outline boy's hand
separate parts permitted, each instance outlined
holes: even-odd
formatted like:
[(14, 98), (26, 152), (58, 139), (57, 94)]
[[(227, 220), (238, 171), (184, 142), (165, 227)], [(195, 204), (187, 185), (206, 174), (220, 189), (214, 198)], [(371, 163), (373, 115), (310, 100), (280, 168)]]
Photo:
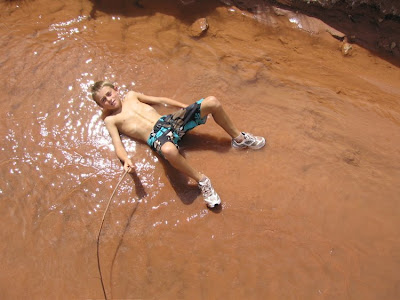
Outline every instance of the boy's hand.
[(124, 163), (124, 170), (130, 172), (128, 173), (132, 173), (134, 170), (134, 166), (132, 162), (129, 158), (127, 158)]

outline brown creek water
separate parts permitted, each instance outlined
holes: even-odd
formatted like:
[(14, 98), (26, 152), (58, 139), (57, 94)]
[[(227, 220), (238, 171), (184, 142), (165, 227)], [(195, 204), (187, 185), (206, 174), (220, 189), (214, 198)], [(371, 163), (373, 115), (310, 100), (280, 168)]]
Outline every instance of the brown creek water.
[[(107, 296), (112, 299), (400, 299), (400, 71), (397, 65), (355, 44), (351, 55), (345, 57), (340, 50), (342, 43), (323, 30), (316, 33), (305, 29), (323, 26), (312, 18), (272, 12), (260, 22), (249, 13), (216, 1), (204, 1), (186, 4), (179, 1), (141, 1), (142, 8), (135, 5), (97, 7), (90, 0), (38, 0), (18, 2), (0, 2), (0, 88), (1, 92), (0, 133), (1, 142), (0, 223), (0, 299), (103, 299), (96, 257), (96, 240), (103, 213), (123, 170), (115, 154), (97, 106), (89, 97), (89, 87), (93, 82), (104, 78), (119, 83), (121, 94), (131, 89), (150, 95), (170, 97), (188, 104), (208, 95), (216, 95), (239, 128), (267, 138), (268, 146), (259, 151), (238, 151), (231, 148), (229, 137), (210, 118), (206, 125), (198, 127), (183, 140), (181, 151), (193, 165), (210, 177), (223, 202), (221, 209), (207, 210), (195, 183), (179, 174), (145, 145), (123, 137), (123, 141), (136, 166), (136, 173), (124, 178), (111, 203), (103, 228), (100, 246), (100, 259)], [(210, 28), (200, 37), (191, 37), (189, 27), (199, 17), (206, 17)], [(172, 107), (159, 107), (162, 112), (174, 112)]]

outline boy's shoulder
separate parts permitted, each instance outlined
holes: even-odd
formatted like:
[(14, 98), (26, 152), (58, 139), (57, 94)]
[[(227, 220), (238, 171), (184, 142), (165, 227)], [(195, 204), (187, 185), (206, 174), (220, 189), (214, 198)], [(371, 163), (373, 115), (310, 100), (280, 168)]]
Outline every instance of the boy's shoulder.
[(112, 122), (112, 114), (110, 112), (104, 111), (103, 111), (100, 117), (101, 117), (102, 120), (106, 123), (108, 123)]
[(125, 99), (138, 99), (138, 95), (139, 93), (132, 90), (130, 90), (130, 92), (129, 90), (125, 96)]

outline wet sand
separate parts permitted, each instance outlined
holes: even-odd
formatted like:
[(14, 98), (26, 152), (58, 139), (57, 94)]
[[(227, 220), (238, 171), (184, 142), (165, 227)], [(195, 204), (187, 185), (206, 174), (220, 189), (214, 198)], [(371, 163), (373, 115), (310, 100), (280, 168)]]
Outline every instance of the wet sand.
[[(207, 209), (194, 182), (177, 173), (145, 145), (123, 137), (123, 142), (135, 161), (136, 173), (124, 179), (113, 200), (104, 225), (100, 249), (102, 271), (109, 299), (400, 299), (400, 218), (400, 71), (396, 64), (356, 44), (350, 56), (344, 56), (340, 49), (342, 43), (323, 30), (317, 33), (298, 28), (310, 19), (294, 19), (273, 12), (260, 23), (250, 13), (212, 1), (185, 5), (172, 1), (140, 1), (144, 8), (133, 6), (118, 7), (96, 6), (88, 0), (58, 1), (0, 2), (1, 127), (0, 240), (0, 295), (2, 299), (94, 299), (103, 297), (97, 266), (96, 239), (104, 209), (123, 171), (113, 151), (107, 131), (99, 118), (99, 108), (89, 99), (88, 88), (92, 82), (104, 78), (115, 81), (120, 85), (122, 94), (131, 89), (150, 95), (167, 96), (189, 104), (210, 94), (218, 97), (239, 128), (266, 137), (269, 145), (260, 151), (238, 151), (231, 149), (229, 137), (210, 118), (206, 125), (196, 128), (182, 143), (182, 152), (192, 164), (210, 177), (223, 202), (222, 208), (214, 211)], [(199, 17), (207, 17), (210, 29), (199, 38), (191, 37), (189, 27)], [(160, 108), (164, 112), (172, 112), (173, 108)]]

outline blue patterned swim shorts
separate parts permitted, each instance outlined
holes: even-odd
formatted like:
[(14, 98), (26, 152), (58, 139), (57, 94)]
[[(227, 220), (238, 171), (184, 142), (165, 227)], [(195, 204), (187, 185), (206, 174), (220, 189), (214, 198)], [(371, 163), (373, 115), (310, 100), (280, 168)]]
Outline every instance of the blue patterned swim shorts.
[(146, 143), (154, 150), (162, 156), (161, 149), (162, 145), (167, 142), (171, 142), (176, 145), (177, 148), (179, 148), (178, 143), (185, 134), (190, 130), (202, 124), (206, 124), (207, 116), (201, 119), (200, 110), (201, 104), (204, 99), (200, 99), (186, 108), (183, 108), (176, 112), (175, 113), (163, 116), (157, 121)]

